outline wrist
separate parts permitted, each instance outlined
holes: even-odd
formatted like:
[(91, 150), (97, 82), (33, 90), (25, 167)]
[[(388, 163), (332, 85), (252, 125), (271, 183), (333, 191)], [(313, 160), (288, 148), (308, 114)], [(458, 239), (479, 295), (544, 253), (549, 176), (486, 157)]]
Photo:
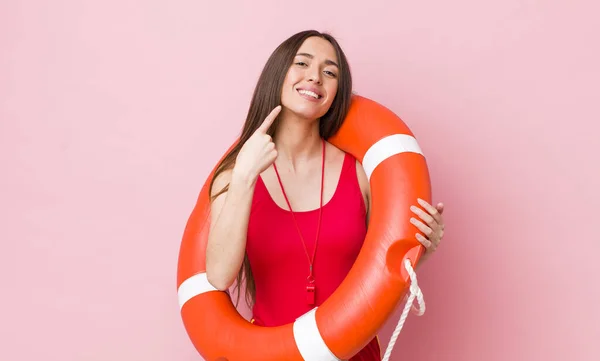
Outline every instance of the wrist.
[(239, 170), (234, 167), (232, 172), (231, 185), (235, 187), (241, 187), (245, 189), (252, 189), (256, 182), (258, 177), (250, 174), (247, 172)]

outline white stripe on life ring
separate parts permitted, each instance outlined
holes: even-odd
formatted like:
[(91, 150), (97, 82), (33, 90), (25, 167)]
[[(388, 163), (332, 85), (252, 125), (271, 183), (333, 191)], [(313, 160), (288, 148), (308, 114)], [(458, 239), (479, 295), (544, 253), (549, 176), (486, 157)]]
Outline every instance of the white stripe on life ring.
[(362, 164), (368, 178), (370, 180), (372, 174), (376, 167), (391, 156), (405, 152), (410, 152), (422, 154), (422, 151), (415, 138), (409, 135), (403, 134), (394, 134), (381, 139), (370, 147), (365, 154)]
[(185, 280), (180, 286), (178, 290), (178, 297), (180, 308), (181, 309), (185, 303), (194, 297), (203, 293), (211, 291), (219, 291), (215, 287), (210, 284), (207, 279), (206, 273), (199, 273)]
[(305, 361), (340, 361), (329, 349), (322, 337), (319, 331), (315, 318), (316, 308), (299, 317), (293, 324), (293, 332), (296, 344), (302, 356)]

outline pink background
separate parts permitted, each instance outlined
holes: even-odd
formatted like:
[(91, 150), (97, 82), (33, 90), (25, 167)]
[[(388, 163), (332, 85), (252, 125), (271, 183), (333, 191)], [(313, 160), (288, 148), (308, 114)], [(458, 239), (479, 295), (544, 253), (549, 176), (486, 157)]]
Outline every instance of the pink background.
[[(591, 1), (476, 0), (401, 2), (305, 2), (251, 1), (242, 2), (76, 1), (3, 1), (0, 5), (0, 221), (0, 288), (0, 360), (135, 360), (200, 360), (182, 327), (177, 305), (175, 277), (179, 244), (185, 222), (208, 171), (238, 133), (260, 69), (275, 46), (292, 33), (309, 28), (331, 31), (341, 41), (353, 68), (356, 91), (391, 108), (408, 122), (418, 137), (431, 165), (435, 200), (447, 203), (447, 235), (440, 250), (418, 273), (428, 307), (424, 317), (410, 316), (396, 347), (393, 360), (546, 360), (600, 360), (599, 221), (599, 143), (600, 26), (596, 20), (600, 7)], [(381, 335), (384, 348), (396, 323), (395, 317)]]

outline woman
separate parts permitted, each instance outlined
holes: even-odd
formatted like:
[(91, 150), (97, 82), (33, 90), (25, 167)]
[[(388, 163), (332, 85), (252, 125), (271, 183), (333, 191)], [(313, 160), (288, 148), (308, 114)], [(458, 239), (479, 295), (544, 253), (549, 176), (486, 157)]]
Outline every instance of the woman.
[[(239, 143), (230, 151), (217, 168), (211, 188), (211, 226), (207, 247), (206, 270), (209, 282), (219, 290), (228, 290), (237, 278), (238, 287), (245, 280), (247, 301), (252, 304), (253, 322), (263, 326), (276, 326), (293, 322), (296, 318), (324, 302), (342, 282), (357, 257), (366, 234), (370, 205), (370, 187), (365, 171), (355, 158), (325, 141), (337, 132), (347, 113), (351, 100), (352, 82), (349, 66), (343, 51), (332, 36), (314, 31), (305, 31), (294, 35), (282, 43), (269, 58), (258, 81)], [(423, 232), (416, 236), (427, 249), (425, 257), (435, 250), (443, 234), (442, 205), (435, 207), (415, 199), (413, 223)], [(350, 360), (380, 360), (381, 352), (376, 338)]]

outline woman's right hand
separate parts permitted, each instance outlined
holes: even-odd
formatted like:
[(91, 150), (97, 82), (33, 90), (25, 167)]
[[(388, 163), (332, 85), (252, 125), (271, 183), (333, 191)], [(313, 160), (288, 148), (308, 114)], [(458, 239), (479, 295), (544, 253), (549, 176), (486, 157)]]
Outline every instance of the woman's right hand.
[(268, 133), (270, 127), (281, 110), (281, 106), (278, 106), (265, 118), (263, 122), (242, 146), (236, 158), (236, 163), (232, 170), (227, 170), (219, 174), (215, 179), (213, 186), (215, 190), (223, 189), (229, 184), (228, 190), (211, 202), (211, 220), (206, 255), (206, 274), (209, 283), (219, 290), (224, 291), (230, 288), (238, 275), (244, 259), (246, 246), (248, 226), (255, 184), (260, 174), (274, 162), (277, 156), (274, 143)]
[(264, 171), (274, 162), (277, 157), (277, 151), (274, 143), (271, 137), (267, 132), (281, 110), (280, 104), (268, 115), (260, 126), (249, 138), (242, 147), (236, 159), (235, 165), (233, 169), (233, 174), (241, 177), (248, 181), (253, 182), (257, 179), (260, 174)]

